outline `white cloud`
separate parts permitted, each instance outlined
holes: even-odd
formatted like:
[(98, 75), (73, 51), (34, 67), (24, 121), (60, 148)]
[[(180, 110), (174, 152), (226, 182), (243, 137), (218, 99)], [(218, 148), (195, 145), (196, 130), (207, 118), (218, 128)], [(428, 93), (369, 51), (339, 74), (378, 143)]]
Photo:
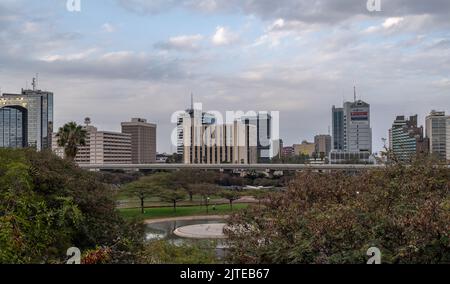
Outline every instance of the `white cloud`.
[(217, 46), (229, 45), (236, 42), (239, 38), (239, 35), (236, 33), (234, 33), (227, 28), (222, 26), (218, 26), (215, 33), (212, 38), (212, 43)]
[(281, 44), (282, 40), (289, 37), (300, 38), (310, 32), (317, 30), (318, 26), (315, 24), (311, 24), (298, 21), (287, 21), (281, 18), (274, 21), (265, 29), (265, 33), (256, 40), (253, 46), (267, 45), (270, 47), (275, 47)]
[(92, 48), (82, 52), (69, 54), (63, 55), (54, 54), (50, 55), (46, 55), (40, 58), (40, 60), (47, 62), (66, 61), (72, 61), (85, 59), (96, 52), (97, 50), (96, 48)]
[(197, 34), (195, 35), (183, 35), (169, 38), (168, 40), (164, 42), (160, 42), (156, 44), (155, 45), (156, 48), (167, 50), (190, 51), (197, 51), (200, 47), (200, 43), (203, 39), (204, 38), (201, 34)]
[[(276, 19), (281, 18), (291, 21), (300, 21), (310, 23), (320, 23), (335, 24), (359, 17), (368, 15), (367, 6), (367, 1), (363, 0), (314, 0), (316, 1), (307, 0), (195, 0), (117, 0), (122, 6), (131, 11), (141, 14), (150, 14), (161, 13), (176, 9), (185, 9), (211, 13), (239, 13), (247, 15), (254, 15), (265, 21), (272, 21)], [(448, 23), (448, 17), (450, 9), (450, 2), (446, 0), (391, 0), (382, 2), (382, 13), (371, 13), (370, 17), (401, 17), (411, 15), (432, 15), (439, 19)]]
[(395, 27), (402, 23), (404, 20), (404, 18), (402, 17), (390, 17), (392, 18), (388, 18), (382, 23), (383, 28), (388, 29)]
[(380, 23), (376, 25), (371, 26), (364, 31), (364, 33), (383, 33), (387, 34), (400, 33), (426, 33), (430, 26), (435, 26), (436, 29), (439, 29), (440, 25), (435, 18), (430, 15), (423, 14), (425, 15), (412, 15), (401, 17), (392, 17), (386, 18)]
[[(126, 45), (105, 45), (102, 38), (95, 37), (101, 30), (108, 31), (115, 26), (101, 28), (103, 21), (93, 27), (75, 26), (58, 18), (27, 15), (27, 9), (18, 9), (19, 13), (13, 14), (4, 9), (4, 1), (0, 1), (0, 68), (0, 80), (3, 88), (12, 92), (17, 91), (30, 74), (39, 71), (44, 88), (54, 91), (58, 98), (55, 110), (58, 123), (95, 115), (94, 121), (103, 121), (105, 128), (120, 127), (120, 121), (139, 114), (158, 123), (161, 131), (158, 136), (159, 147), (167, 151), (168, 132), (173, 126), (168, 123), (168, 114), (189, 104), (189, 93), (193, 91), (208, 109), (220, 108), (225, 110), (244, 109), (281, 110), (281, 133), (287, 144), (325, 132), (330, 122), (330, 108), (332, 104), (340, 104), (344, 96), (351, 98), (355, 82), (364, 99), (373, 105), (374, 144), (381, 141), (396, 115), (413, 112), (422, 116), (435, 106), (450, 105), (449, 87), (450, 55), (448, 36), (449, 17), (439, 18), (429, 11), (396, 12), (383, 5), (383, 13), (369, 16), (359, 14), (350, 8), (355, 6), (341, 7), (341, 1), (317, 1), (331, 6), (318, 5), (316, 10), (306, 0), (270, 0), (122, 0), (128, 3), (141, 2), (149, 8), (148, 12), (157, 12), (168, 5), (181, 9), (197, 9), (190, 17), (202, 17), (207, 11), (221, 13), (219, 18), (209, 17), (198, 22), (224, 21), (209, 36), (197, 34), (204, 28), (193, 25), (178, 27), (183, 35), (158, 33), (146, 40), (162, 41), (154, 45), (160, 49), (141, 52), (148, 44), (139, 32), (135, 35), (111, 34), (115, 40), (110, 43), (126, 41)], [(256, 43), (262, 45), (257, 52), (243, 48), (234, 48), (226, 52), (221, 48), (201, 48), (216, 43), (229, 44), (238, 40), (237, 33), (244, 44), (258, 39)], [(254, 15), (252, 26), (231, 32), (227, 27), (233, 27), (243, 22), (234, 19), (246, 15)], [(137, 21), (129, 21), (129, 25), (155, 21), (141, 11)], [(368, 23), (375, 23), (371, 29), (381, 34), (361, 33), (361, 27), (367, 27)], [(225, 10), (229, 2), (242, 8)], [(85, 50), (86, 42), (99, 49)], [(167, 50), (190, 52), (186, 54), (171, 53)], [(230, 17), (222, 17), (225, 11), (230, 11)], [(277, 51), (265, 48), (278, 45)], [(365, 1), (358, 0), (364, 10)], [(139, 31), (141, 26), (130, 26)], [(403, 5), (406, 10), (413, 5)], [(111, 116), (112, 111), (120, 116)], [(110, 52), (124, 49), (129, 51)], [(164, 21), (158, 23), (164, 27)]]
[(396, 28), (400, 27), (405, 21), (405, 17), (389, 17), (391, 18), (386, 18), (380, 25), (372, 26), (368, 27), (364, 32), (367, 33), (373, 33), (391, 31)]

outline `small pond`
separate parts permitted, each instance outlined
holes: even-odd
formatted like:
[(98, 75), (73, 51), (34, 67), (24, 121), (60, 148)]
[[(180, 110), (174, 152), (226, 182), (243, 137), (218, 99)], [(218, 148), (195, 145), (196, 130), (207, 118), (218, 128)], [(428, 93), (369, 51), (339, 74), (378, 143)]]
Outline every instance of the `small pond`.
[(207, 224), (215, 224), (219, 223), (223, 224), (227, 223), (225, 219), (200, 219), (198, 220), (174, 220), (152, 223), (146, 225), (146, 238), (148, 241), (155, 240), (167, 240), (176, 245), (180, 245), (186, 242), (198, 242), (202, 244), (209, 241), (217, 244), (215, 250), (216, 254), (218, 258), (223, 258), (225, 254), (225, 250), (226, 246), (225, 244), (226, 240), (199, 240), (184, 238), (178, 236), (173, 233), (177, 228), (194, 225)]

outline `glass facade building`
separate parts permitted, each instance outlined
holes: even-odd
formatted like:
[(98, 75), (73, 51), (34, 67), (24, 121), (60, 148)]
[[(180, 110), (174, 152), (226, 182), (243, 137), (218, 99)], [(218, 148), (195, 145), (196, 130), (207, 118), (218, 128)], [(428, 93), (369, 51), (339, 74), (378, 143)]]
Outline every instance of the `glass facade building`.
[(391, 149), (393, 153), (396, 158), (402, 161), (409, 161), (417, 155), (423, 153), (428, 153), (428, 140), (424, 138), (423, 133), (423, 127), (418, 127), (418, 116), (412, 116), (408, 119), (404, 116), (397, 116), (390, 131), (390, 140)]
[(0, 147), (5, 148), (22, 148), (26, 147), (27, 143), (27, 110), (23, 108), (17, 107), (5, 107), (0, 109)]
[(22, 90), (21, 94), (3, 94), (0, 98), (0, 112), (1, 116), (0, 129), (1, 136), (0, 147), (19, 148), (28, 147), (35, 148), (39, 151), (45, 149), (51, 149), (52, 144), (53, 122), (54, 120), (53, 115), (53, 93), (36, 90)]
[(332, 113), (332, 124), (333, 150), (340, 151), (344, 150), (344, 112), (343, 108), (337, 108), (333, 106)]

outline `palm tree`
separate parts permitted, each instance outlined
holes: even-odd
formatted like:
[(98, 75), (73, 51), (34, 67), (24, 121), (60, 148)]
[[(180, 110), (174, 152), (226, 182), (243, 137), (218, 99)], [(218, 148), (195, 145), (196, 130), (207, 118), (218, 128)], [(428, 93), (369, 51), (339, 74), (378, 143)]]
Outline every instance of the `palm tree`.
[(64, 147), (65, 157), (70, 160), (74, 160), (77, 154), (79, 146), (86, 146), (86, 140), (87, 132), (83, 127), (78, 125), (74, 122), (69, 122), (59, 129), (57, 136), (58, 140), (57, 142), (59, 147)]

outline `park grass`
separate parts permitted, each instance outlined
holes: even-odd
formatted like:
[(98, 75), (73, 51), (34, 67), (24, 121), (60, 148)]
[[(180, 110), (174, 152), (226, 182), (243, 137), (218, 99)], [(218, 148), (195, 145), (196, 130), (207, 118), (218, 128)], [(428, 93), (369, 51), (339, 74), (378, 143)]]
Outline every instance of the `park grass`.
[[(117, 196), (116, 199), (118, 208), (122, 209), (131, 208), (135, 208), (140, 207), (140, 200), (135, 197), (131, 197)], [(171, 207), (172, 203), (164, 201), (157, 197), (150, 197), (145, 199), (144, 207)], [(187, 196), (185, 200), (178, 202), (178, 206), (182, 207), (196, 206), (203, 203), (203, 197), (198, 195), (194, 195), (191, 202)], [(210, 196), (210, 205), (217, 204), (215, 205), (227, 204), (230, 202), (226, 199), (222, 198), (219, 196)]]
[(213, 210), (213, 206), (209, 205), (209, 214), (206, 213), (206, 206), (201, 206), (178, 207), (175, 213), (172, 207), (146, 208), (144, 214), (141, 214), (141, 208), (136, 208), (118, 209), (121, 215), (126, 219), (137, 219), (141, 220), (161, 218), (183, 217), (188, 216), (196, 216), (219, 215), (225, 215), (230, 214), (237, 211), (245, 209), (250, 205), (246, 204), (233, 204), (233, 212), (231, 209), (229, 204), (227, 205), (216, 205), (216, 210)]

